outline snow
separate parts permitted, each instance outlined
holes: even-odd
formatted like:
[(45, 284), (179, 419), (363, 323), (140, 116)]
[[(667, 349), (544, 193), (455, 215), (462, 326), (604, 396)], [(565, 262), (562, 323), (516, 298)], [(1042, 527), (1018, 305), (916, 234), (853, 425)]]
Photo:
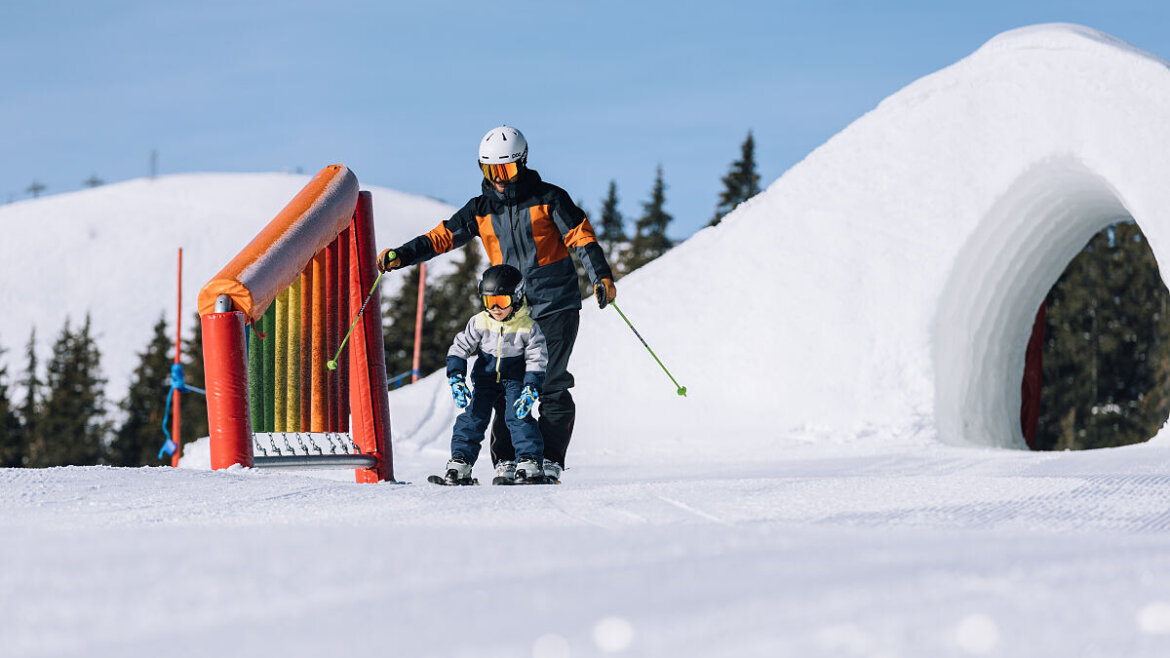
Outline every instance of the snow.
[[(7, 238), (0, 243), (0, 262), (7, 277), (0, 287), (0, 347), (6, 349), (10, 374), (23, 372), (23, 352), (33, 326), (37, 330), (38, 353), (44, 364), (67, 316), (75, 329), (90, 312), (102, 355), (103, 372), (108, 379), (107, 396), (116, 401), (127, 393), (131, 375), (159, 317), (165, 317), (173, 337), (177, 288), (177, 249), (183, 248), (183, 335), (191, 335), (197, 292), (293, 198), (312, 176), (266, 172), (262, 174), (186, 174), (135, 180), (0, 207), (0, 222)], [(456, 210), (448, 204), (376, 186), (363, 185), (373, 196), (375, 232), (381, 242), (406, 239), (429, 230)], [(450, 256), (443, 258), (433, 271), (441, 273), (449, 267)], [(383, 294), (389, 294), (394, 286), (386, 285)]]
[[(1165, 62), (1085, 27), (1047, 24), (1001, 34), (971, 56), (893, 94), (725, 219), (619, 283), (619, 304), (682, 386), (684, 399), (614, 311), (586, 307), (573, 364), (580, 413), (562, 486), (445, 488), (419, 484), (445, 461), (455, 410), (440, 372), (391, 395), (396, 483), (361, 485), (316, 474), (239, 469), (206, 471), (206, 442), (188, 450), (181, 468), (0, 469), (0, 655), (336, 655), (351, 650), (434, 656), (1165, 656), (1170, 648), (1170, 441), (1164, 433), (1145, 444), (1078, 454), (1016, 451), (1022, 351), (1039, 298), (1090, 234), (1117, 217), (1136, 217), (1161, 263), (1170, 242), (1165, 116), (1170, 80)], [(239, 188), (228, 207), (245, 207), (259, 182), (294, 194), (303, 179), (206, 175), (145, 181), (0, 208), (0, 221), (30, 241), (32, 222), (61, 222), (53, 265), (85, 253), (85, 208), (97, 208), (100, 242), (132, 241), (139, 261), (155, 258), (168, 283), (118, 310), (146, 317), (125, 345), (94, 315), (116, 349), (139, 350), (162, 299), (171, 299), (170, 236), (142, 237), (149, 224), (117, 209), (170, 203), (168, 212), (246, 241), (256, 229), (220, 217), (202, 190)], [(59, 305), (109, 296), (109, 283), (65, 280), (8, 245), (16, 274), (45, 271), (44, 288), (2, 289), (42, 327)], [(381, 242), (393, 246), (434, 224), (433, 217), (378, 228)], [(246, 213), (249, 222), (272, 215), (283, 203), (272, 199)], [(235, 250), (217, 243), (205, 270), (217, 269)], [(189, 245), (213, 239), (190, 227)]]

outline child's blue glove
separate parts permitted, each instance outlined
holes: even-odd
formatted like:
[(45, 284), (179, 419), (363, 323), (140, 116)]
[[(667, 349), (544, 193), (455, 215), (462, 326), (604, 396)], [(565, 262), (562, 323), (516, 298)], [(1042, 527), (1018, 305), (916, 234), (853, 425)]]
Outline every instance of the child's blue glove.
[(464, 375), (452, 375), (448, 380), (455, 403), (460, 408), (465, 408), (470, 404), (471, 392), (465, 381)]
[(524, 419), (531, 413), (533, 406), (539, 398), (539, 394), (532, 385), (526, 385), (522, 391), (514, 406), (517, 419)]

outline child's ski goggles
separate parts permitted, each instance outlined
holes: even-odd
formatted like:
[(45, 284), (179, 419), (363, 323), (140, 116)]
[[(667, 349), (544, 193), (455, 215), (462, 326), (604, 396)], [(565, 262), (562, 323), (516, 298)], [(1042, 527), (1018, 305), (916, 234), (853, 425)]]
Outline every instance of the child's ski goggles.
[(511, 295), (483, 295), (482, 300), (485, 308), (488, 309), (498, 308), (502, 309), (510, 307), (513, 303), (513, 299)]
[(520, 162), (512, 162), (503, 164), (479, 164), (483, 174), (489, 181), (508, 183), (515, 179), (520, 173)]

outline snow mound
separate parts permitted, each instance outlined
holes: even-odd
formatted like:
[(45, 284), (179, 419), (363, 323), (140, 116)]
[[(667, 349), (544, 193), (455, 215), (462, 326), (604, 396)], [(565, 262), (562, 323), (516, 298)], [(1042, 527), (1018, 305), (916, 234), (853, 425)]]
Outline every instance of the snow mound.
[(966, 59), (906, 86), (850, 125), (725, 219), (621, 282), (618, 301), (689, 394), (684, 400), (614, 311), (586, 308), (573, 365), (579, 410), (574, 450), (704, 453), (777, 450), (793, 441), (892, 440), (1024, 447), (1019, 422), (1024, 351), (1036, 309), (1070, 260), (1096, 231), (1121, 218), (1136, 218), (1160, 262), (1170, 262), (1170, 162), (1164, 155), (1170, 140), (1170, 73), (1165, 62), (1093, 29), (1053, 23), (1019, 29), (998, 35)]

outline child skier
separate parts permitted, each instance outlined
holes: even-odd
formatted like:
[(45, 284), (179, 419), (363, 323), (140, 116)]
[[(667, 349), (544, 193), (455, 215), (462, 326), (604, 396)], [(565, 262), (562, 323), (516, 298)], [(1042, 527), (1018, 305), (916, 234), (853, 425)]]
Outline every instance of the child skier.
[[(502, 263), (485, 270), (479, 284), (479, 292), (485, 310), (472, 317), (464, 330), (456, 336), (447, 356), (447, 374), (456, 405), (466, 410), (456, 418), (451, 444), (451, 457), (444, 476), (430, 476), (431, 483), (452, 485), (476, 484), (471, 474), (498, 398), (506, 399), (505, 415), (517, 461), (499, 461), (492, 484), (545, 483), (543, 467), (544, 442), (538, 424), (530, 415), (544, 382), (547, 357), (546, 341), (539, 327), (531, 317), (525, 300), (523, 279), (519, 269)], [(471, 375), (473, 390), (466, 383), (467, 360), (473, 355), (478, 356)]]

